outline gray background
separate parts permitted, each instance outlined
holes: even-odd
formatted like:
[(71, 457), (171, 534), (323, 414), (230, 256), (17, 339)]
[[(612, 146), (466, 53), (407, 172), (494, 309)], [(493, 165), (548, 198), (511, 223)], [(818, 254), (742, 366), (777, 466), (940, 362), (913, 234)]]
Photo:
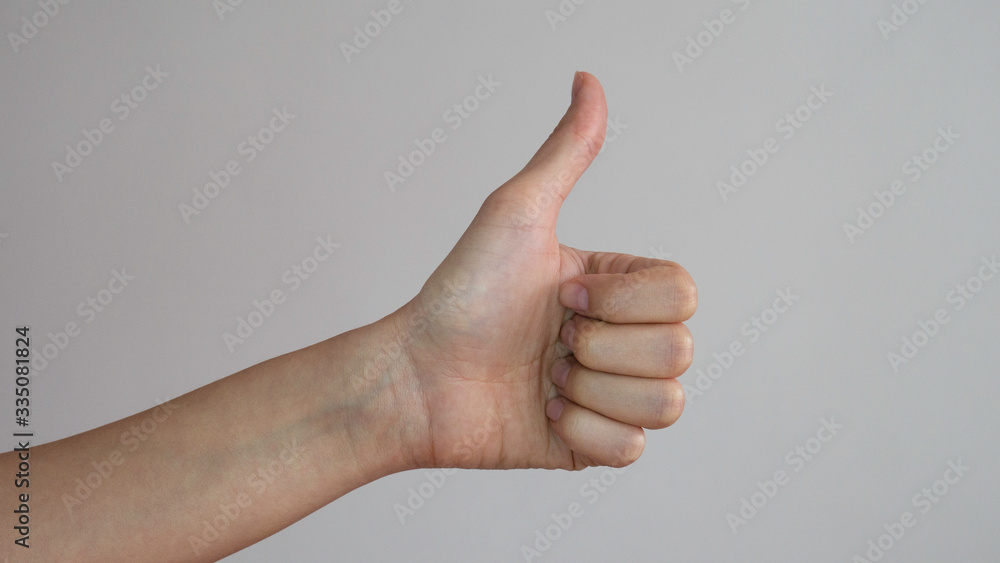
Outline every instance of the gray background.
[[(355, 491), (291, 527), (231, 557), (230, 561), (431, 560), (525, 561), (523, 551), (574, 501), (585, 511), (540, 557), (551, 561), (852, 561), (908, 510), (917, 522), (883, 556), (883, 561), (986, 561), (997, 555), (997, 437), (999, 275), (959, 310), (947, 296), (1000, 250), (997, 185), (1000, 6), (994, 2), (896, 2), (920, 9), (886, 39), (878, 26), (893, 15), (892, 1), (586, 2), (553, 28), (545, 11), (559, 12), (559, 2), (402, 2), (403, 10), (349, 63), (340, 48), (388, 2), (245, 2), (221, 17), (208, 2), (70, 2), (16, 52), (8, 39), (0, 55), (0, 190), (0, 309), (5, 331), (27, 322), (40, 346), (71, 321), (83, 328), (33, 379), (33, 426), (41, 443), (62, 438), (132, 414), (268, 358), (374, 321), (410, 299), (464, 230), (486, 195), (522, 167), (567, 107), (573, 70), (592, 71), (605, 85), (611, 118), (628, 126), (605, 149), (562, 208), (559, 241), (581, 248), (668, 257), (685, 265), (699, 285), (700, 307), (689, 324), (698, 350), (684, 382), (690, 397), (683, 417), (670, 429), (650, 433), (645, 454), (591, 504), (580, 488), (606, 472), (457, 471), (402, 525), (393, 508), (430, 479), (422, 470), (395, 475)], [(233, 354), (221, 338), (272, 289), (287, 289), (281, 274), (311, 253), (315, 238), (328, 236), (342, 246)], [(232, 158), (241, 161), (243, 172), (188, 225), (178, 208)], [(715, 185), (772, 136), (781, 149), (726, 202)], [(438, 126), (448, 139), (394, 192), (383, 176)], [(58, 181), (51, 165), (107, 116), (116, 127), (74, 171)], [(253, 162), (243, 162), (237, 146), (284, 106), (296, 117)], [(898, 178), (908, 187), (866, 233), (850, 241), (843, 228)], [(941, 308), (951, 319), (897, 373), (887, 358)], [(672, 57), (726, 8), (736, 19), (681, 72)], [(735, 533), (726, 518), (780, 469), (790, 480)], [(502, 85), (455, 131), (442, 115), (491, 74)], [(121, 268), (136, 279), (88, 324), (77, 309)], [(800, 299), (754, 342), (740, 329), (788, 287)], [(823, 85), (835, 94), (788, 140), (776, 130), (777, 123)], [(902, 167), (950, 126), (959, 139), (914, 183)], [(112, 102), (142, 82), (147, 64), (170, 74), (122, 121)], [(959, 461), (970, 468), (925, 514), (913, 499)], [(824, 417), (844, 427), (796, 472), (787, 454), (812, 444)], [(21, 0), (0, 7), (0, 31), (17, 33), (40, 6)], [(696, 380), (736, 340), (747, 350), (716, 380)], [(0, 385), (0, 404), (11, 405), (13, 384)]]

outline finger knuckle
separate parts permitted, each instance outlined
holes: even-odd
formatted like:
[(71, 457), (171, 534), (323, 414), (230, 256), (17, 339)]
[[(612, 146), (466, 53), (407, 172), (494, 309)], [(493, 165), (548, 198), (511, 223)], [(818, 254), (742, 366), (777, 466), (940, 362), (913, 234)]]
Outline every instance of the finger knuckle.
[(648, 418), (651, 422), (649, 428), (656, 429), (665, 428), (673, 424), (679, 419), (684, 407), (684, 394), (683, 387), (675, 380), (664, 380), (658, 392), (650, 397)]
[(694, 351), (693, 338), (688, 328), (684, 324), (670, 325), (670, 332), (668, 336), (668, 355), (666, 362), (667, 375), (673, 377), (678, 376), (685, 372), (692, 365)]
[(673, 273), (671, 282), (672, 292), (672, 301), (674, 306), (683, 319), (691, 318), (696, 310), (698, 301), (697, 288), (689, 273), (683, 267), (677, 266), (672, 269)]
[(573, 340), (573, 353), (585, 363), (590, 360), (592, 360), (600, 354), (597, 348), (598, 339), (597, 334), (599, 330), (598, 322), (590, 320), (578, 321)]
[(637, 461), (643, 452), (645, 443), (645, 436), (640, 428), (636, 428), (635, 431), (625, 434), (615, 447), (607, 464), (612, 467), (625, 467)]
[(572, 133), (579, 158), (587, 162), (594, 160), (600, 152), (604, 141), (603, 134), (592, 133), (587, 131), (573, 130)]
[(599, 310), (593, 312), (599, 317), (613, 322), (619, 321), (622, 315), (623, 307), (623, 303), (627, 298), (625, 291), (625, 283), (618, 282), (611, 287), (611, 291), (607, 291), (603, 298), (600, 301)]

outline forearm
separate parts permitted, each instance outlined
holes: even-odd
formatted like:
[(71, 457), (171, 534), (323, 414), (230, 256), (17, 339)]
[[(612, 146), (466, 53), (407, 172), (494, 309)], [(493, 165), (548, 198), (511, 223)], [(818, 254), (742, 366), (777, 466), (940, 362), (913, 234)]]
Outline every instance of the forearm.
[[(15, 490), (12, 480), (4, 479), (4, 499), (27, 491), (31, 500), (31, 548), (25, 549), (6, 540), (0, 553), (13, 555), (14, 560), (152, 560), (214, 560), (261, 540), (367, 482), (413, 465), (404, 449), (406, 425), (393, 424), (388, 415), (401, 409), (394, 385), (398, 358), (386, 357), (383, 343), (395, 340), (396, 323), (385, 320), (251, 367), (154, 408), (87, 432), (31, 449), (31, 487)], [(17, 459), (12, 452), (2, 456), (3, 475), (14, 475)]]

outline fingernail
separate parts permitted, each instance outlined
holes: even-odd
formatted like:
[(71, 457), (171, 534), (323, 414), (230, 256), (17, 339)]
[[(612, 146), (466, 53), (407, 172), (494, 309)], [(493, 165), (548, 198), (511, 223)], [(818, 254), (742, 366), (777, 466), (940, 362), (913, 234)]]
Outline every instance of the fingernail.
[(568, 374), (570, 370), (570, 363), (565, 359), (559, 359), (554, 365), (552, 369), (552, 380), (555, 385), (561, 388), (564, 387), (568, 378)]
[(576, 328), (575, 325), (575, 321), (569, 320), (563, 327), (561, 331), (561, 340), (568, 348), (573, 349), (573, 340), (575, 333)]
[(560, 417), (563, 411), (564, 407), (563, 401), (559, 398), (555, 398), (548, 403), (546, 407), (546, 415), (553, 421), (557, 421)]
[(584, 312), (588, 311), (589, 301), (589, 297), (587, 289), (581, 284), (575, 282), (564, 284), (561, 290), (560, 300), (562, 304), (580, 312)]
[(577, 71), (574, 76), (574, 79), (572, 89), (571, 100), (575, 100), (578, 93), (582, 86), (583, 76), (581, 72)]

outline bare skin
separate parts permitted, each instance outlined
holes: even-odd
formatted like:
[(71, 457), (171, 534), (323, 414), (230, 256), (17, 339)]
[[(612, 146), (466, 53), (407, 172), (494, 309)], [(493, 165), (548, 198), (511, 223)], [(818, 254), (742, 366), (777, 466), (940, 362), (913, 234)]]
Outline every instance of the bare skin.
[[(604, 93), (596, 77), (582, 72), (575, 77), (571, 109), (525, 168), (488, 197), (466, 232), (413, 300), (380, 321), (254, 366), (134, 416), (30, 450), (31, 487), (17, 488), (5, 477), (2, 498), (30, 493), (30, 549), (17, 546), (7, 525), (0, 556), (29, 561), (213, 561), (267, 537), (360, 486), (396, 472), (425, 467), (578, 469), (595, 465), (626, 466), (642, 455), (646, 429), (672, 425), (683, 409), (683, 390), (676, 378), (690, 366), (693, 341), (683, 322), (694, 313), (698, 296), (690, 275), (675, 263), (626, 255), (583, 251), (560, 245), (554, 233), (560, 205), (602, 146), (607, 117)], [(0, 473), (9, 477), (17, 472), (17, 451), (0, 455)]]

